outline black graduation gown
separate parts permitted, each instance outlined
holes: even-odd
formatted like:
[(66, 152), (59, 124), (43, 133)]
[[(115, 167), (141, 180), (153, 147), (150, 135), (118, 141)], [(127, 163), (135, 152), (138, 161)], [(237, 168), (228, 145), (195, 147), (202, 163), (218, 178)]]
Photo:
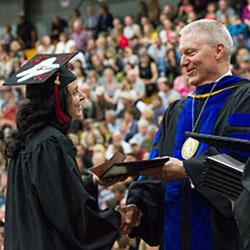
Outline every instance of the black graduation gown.
[(33, 137), (33, 139), (26, 143), (25, 149), (20, 152), (17, 158), (11, 161), (8, 170), (8, 179), (7, 202), (5, 234), (5, 250), (12, 250), (98, 250), (110, 250), (115, 240), (119, 235), (120, 215), (112, 210), (99, 211), (97, 203), (97, 190), (90, 178), (82, 182), (76, 163), (74, 154), (71, 143), (68, 140), (60, 131), (52, 127), (48, 127)]
[[(214, 155), (218, 153), (215, 149), (211, 148), (202, 154), (189, 160), (184, 161), (184, 167), (196, 188), (209, 202), (211, 211), (212, 227), (212, 249), (217, 250), (236, 250), (242, 247), (230, 202), (225, 198), (214, 193), (203, 189), (199, 187), (199, 182), (204, 168), (203, 161), (207, 155)], [(142, 181), (134, 183), (131, 187), (128, 194), (127, 204), (135, 204), (140, 208), (143, 213), (141, 225), (132, 231), (131, 236), (138, 236), (146, 241), (149, 245), (162, 245), (163, 237), (164, 213), (164, 192), (165, 185), (159, 181), (155, 180), (147, 180), (143, 183)], [(242, 86), (234, 89), (227, 99), (227, 101), (223, 106), (213, 128), (213, 134), (225, 136), (232, 131), (238, 131), (250, 133), (250, 126), (246, 127), (239, 127), (229, 126), (227, 119), (233, 113), (250, 114), (250, 91), (249, 84), (242, 84)], [(184, 105), (185, 99), (172, 104), (166, 111), (161, 124), (161, 135), (156, 145), (152, 146), (159, 152), (159, 156), (172, 155), (174, 148), (177, 124), (179, 117)], [(191, 249), (187, 245), (180, 249)], [(183, 189), (183, 201), (185, 201), (185, 194)], [(185, 221), (185, 210), (183, 216)], [(184, 227), (184, 234), (186, 233)]]
[(239, 197), (236, 201), (235, 204), (235, 216), (236, 220), (240, 233), (241, 238), (243, 242), (244, 248), (245, 249), (250, 249), (250, 157), (245, 167), (242, 181), (243, 185), (243, 190)]

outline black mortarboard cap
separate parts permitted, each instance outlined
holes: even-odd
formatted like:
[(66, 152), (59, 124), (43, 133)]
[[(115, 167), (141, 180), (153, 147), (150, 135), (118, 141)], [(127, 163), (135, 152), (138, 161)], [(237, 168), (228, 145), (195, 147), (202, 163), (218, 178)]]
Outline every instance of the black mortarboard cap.
[(43, 84), (50, 83), (52, 78), (56, 76), (56, 73), (60, 71), (60, 86), (64, 87), (76, 79), (75, 75), (69, 70), (65, 67), (69, 60), (73, 58), (78, 52), (73, 53), (61, 54), (37, 54), (31, 59), (23, 66), (21, 68), (18, 72), (7, 79), (4, 84), (5, 86), (28, 85)]
[(237, 138), (227, 137), (215, 135), (211, 135), (199, 133), (189, 132), (185, 132), (186, 136), (191, 137), (200, 141), (211, 146), (218, 148), (223, 148), (233, 150), (240, 150), (246, 152), (250, 152), (250, 140), (241, 139)]

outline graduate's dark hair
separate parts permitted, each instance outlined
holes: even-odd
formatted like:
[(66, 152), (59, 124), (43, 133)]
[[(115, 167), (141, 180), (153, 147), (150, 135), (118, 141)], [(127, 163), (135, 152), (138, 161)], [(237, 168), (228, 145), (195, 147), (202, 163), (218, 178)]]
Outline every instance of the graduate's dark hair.
[[(21, 104), (19, 109), (17, 113), (17, 130), (10, 139), (6, 141), (6, 153), (7, 157), (12, 158), (16, 156), (24, 146), (25, 141), (26, 142), (35, 134), (46, 127), (51, 126), (55, 127), (61, 131), (65, 136), (70, 126), (70, 122), (62, 124), (59, 124), (56, 120), (55, 106), (54, 95), (54, 84), (41, 84), (39, 85), (31, 85), (26, 87), (26, 93), (27, 99)], [(67, 99), (68, 91), (66, 87), (60, 90), (60, 99), (63, 112), (68, 115), (67, 110)], [(54, 81), (54, 79), (51, 80)]]

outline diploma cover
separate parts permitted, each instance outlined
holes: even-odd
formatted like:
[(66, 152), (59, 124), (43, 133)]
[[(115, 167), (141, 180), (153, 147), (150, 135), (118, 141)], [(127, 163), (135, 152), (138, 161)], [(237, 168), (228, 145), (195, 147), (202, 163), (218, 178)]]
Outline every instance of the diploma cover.
[(163, 167), (165, 163), (169, 160), (169, 157), (164, 157), (147, 160), (135, 161), (125, 162), (125, 156), (119, 153), (115, 153), (109, 160), (102, 164), (97, 166), (90, 169), (90, 171), (97, 175), (99, 178), (104, 179), (120, 177), (125, 176), (135, 176), (140, 175), (140, 171), (151, 169), (157, 167)]

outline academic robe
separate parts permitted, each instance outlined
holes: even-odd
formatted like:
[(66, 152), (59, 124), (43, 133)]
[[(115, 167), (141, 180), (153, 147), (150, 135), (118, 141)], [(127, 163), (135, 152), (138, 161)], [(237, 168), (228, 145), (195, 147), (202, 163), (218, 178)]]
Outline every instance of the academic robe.
[(97, 203), (97, 190), (90, 178), (82, 182), (77, 166), (72, 146), (66, 137), (57, 129), (52, 127), (48, 127), (35, 135), (32, 139), (25, 143), (25, 147), (20, 152), (16, 158), (11, 160), (8, 170), (7, 208), (6, 213), (5, 236), (5, 250), (110, 250), (115, 240), (119, 236), (120, 215), (112, 210), (99, 211)]
[(250, 86), (248, 80), (234, 76), (224, 76), (217, 84), (214, 90), (210, 93), (213, 84), (207, 84), (197, 88), (194, 101), (192, 96), (173, 103), (166, 111), (159, 130), (155, 138), (150, 156), (151, 158), (168, 155), (183, 160), (184, 167), (189, 177), (183, 180), (164, 182), (147, 180), (134, 183), (129, 191), (127, 200), (128, 204), (135, 203), (142, 211), (143, 215), (141, 225), (133, 230), (131, 236), (138, 235), (151, 245), (160, 245), (163, 250), (225, 250), (236, 250), (241, 248), (241, 242), (230, 203), (227, 199), (200, 187), (199, 183), (204, 167), (203, 162), (206, 156), (221, 153), (227, 153), (243, 160), (250, 155), (239, 151), (234, 152), (223, 149), (216, 150), (201, 142), (194, 158), (187, 160), (182, 159), (181, 149), (184, 142), (187, 138), (183, 132), (192, 130), (192, 115), (197, 118), (203, 108), (201, 118), (196, 132), (247, 139), (250, 139)]
[(244, 169), (243, 178), (242, 177), (243, 190), (239, 197), (235, 202), (235, 204), (234, 208), (236, 221), (238, 226), (241, 238), (243, 242), (244, 249), (250, 249), (250, 157)]

